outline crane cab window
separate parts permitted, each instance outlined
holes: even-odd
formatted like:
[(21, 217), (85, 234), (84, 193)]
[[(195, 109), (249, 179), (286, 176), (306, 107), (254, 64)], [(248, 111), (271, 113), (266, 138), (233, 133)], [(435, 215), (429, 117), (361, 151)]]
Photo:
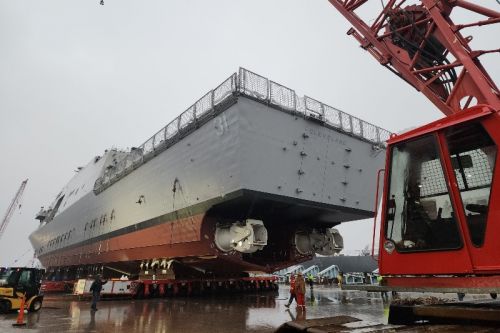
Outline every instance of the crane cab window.
[(441, 160), (434, 135), (431, 135), (394, 145), (391, 149), (391, 161), (390, 180), (386, 216), (385, 233), (386, 239), (393, 241), (398, 251), (404, 252), (455, 249), (460, 248), (462, 243), (443, 170)]
[(497, 148), (493, 141), (484, 129), (479, 123), (474, 123), (461, 126), (449, 128), (445, 133), (452, 162), (465, 213), (470, 236), (473, 245), (479, 247), (483, 245), (486, 226), (488, 209), (489, 207), (490, 193)]

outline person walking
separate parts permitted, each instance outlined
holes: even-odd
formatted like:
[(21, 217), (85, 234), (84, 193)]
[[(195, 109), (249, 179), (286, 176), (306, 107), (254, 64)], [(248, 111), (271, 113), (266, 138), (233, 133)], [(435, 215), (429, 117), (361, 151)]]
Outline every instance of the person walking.
[(301, 272), (299, 272), (295, 280), (295, 291), (296, 299), (298, 306), (302, 309), (300, 310), (305, 310), (305, 296), (306, 288), (305, 281)]
[(107, 283), (107, 280), (103, 280), (101, 274), (97, 275), (95, 279), (91, 285), (90, 290), (92, 293), (92, 303), (91, 308), (93, 311), (97, 311), (97, 302), (99, 301), (102, 288), (103, 285)]
[(337, 279), (338, 287), (341, 288), (343, 283), (343, 273), (344, 272), (340, 271), (338, 273)]
[(310, 272), (307, 276), (307, 281), (310, 287), (311, 291), (313, 290), (314, 281), (314, 277)]
[(290, 306), (294, 299), (297, 301), (295, 291), (295, 276), (296, 275), (292, 274), (290, 276), (290, 295), (289, 299), (288, 304), (285, 305), (287, 308), (290, 307)]
[[(381, 297), (384, 303), (388, 302), (388, 296), (387, 291), (383, 290), (385, 291), (381, 291)], [(379, 286), (383, 286), (384, 283), (383, 278), (381, 275), (378, 275), (376, 278)]]

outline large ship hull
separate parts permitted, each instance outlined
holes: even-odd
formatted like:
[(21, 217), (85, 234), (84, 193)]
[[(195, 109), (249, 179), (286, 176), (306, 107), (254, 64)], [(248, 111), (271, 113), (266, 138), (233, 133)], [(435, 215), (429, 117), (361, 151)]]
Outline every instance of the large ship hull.
[[(383, 154), (379, 145), (328, 125), (314, 117), (302, 116), (298, 113), (264, 103), (257, 98), (236, 91), (165, 149), (159, 150), (142, 163), (103, 185), (95, 186), (100, 170), (108, 168), (111, 161), (121, 158), (119, 152), (108, 151), (103, 158), (94, 160), (74, 177), (58, 197), (57, 213), (30, 236), (38, 258), (45, 267), (53, 268), (103, 265), (130, 272), (139, 271), (139, 263), (156, 259), (174, 259), (179, 263), (213, 273), (252, 271), (271, 271), (309, 258), (312, 254), (297, 250), (294, 246), (295, 233), (299, 230), (325, 229), (346, 221), (356, 220), (372, 216), (376, 171), (383, 165)], [(264, 248), (253, 253), (221, 250), (214, 238), (218, 226), (248, 219), (261, 220), (267, 229), (268, 241)]]

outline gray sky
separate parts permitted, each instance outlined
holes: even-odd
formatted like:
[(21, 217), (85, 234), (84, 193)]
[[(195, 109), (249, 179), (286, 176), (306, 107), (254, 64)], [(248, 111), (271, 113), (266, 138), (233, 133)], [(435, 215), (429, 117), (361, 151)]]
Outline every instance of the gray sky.
[[(29, 178), (21, 210), (15, 213), (0, 243), (0, 265), (8, 265), (24, 254), (19, 263), (24, 265), (32, 255), (27, 235), (39, 225), (34, 216), (42, 206), (48, 206), (74, 173), (75, 169), (110, 147), (124, 148), (140, 144), (241, 66), (249, 69), (296, 90), (301, 95), (305, 94), (387, 129), (397, 131), (423, 124), (442, 116), (435, 107), (416, 91), (380, 65), (358, 46), (357, 42), (346, 34), (349, 24), (326, 0), (259, 0), (247, 1), (227, 0), (155, 1), (105, 0), (105, 6), (99, 6), (99, 0), (20, 1), (0, 0), (0, 150), (3, 155), (0, 176), (0, 214), (2, 218), (22, 179)], [(361, 249), (371, 241), (371, 223), (364, 221), (342, 227), (347, 251)], [(474, 41), (479, 48), (498, 48), (499, 27), (490, 27)], [(493, 78), (499, 83), (498, 55), (492, 55), (483, 61)], [(500, 6), (492, 0), (477, 2), (500, 10)], [(378, 10), (381, 2), (373, 0), (370, 5)]]

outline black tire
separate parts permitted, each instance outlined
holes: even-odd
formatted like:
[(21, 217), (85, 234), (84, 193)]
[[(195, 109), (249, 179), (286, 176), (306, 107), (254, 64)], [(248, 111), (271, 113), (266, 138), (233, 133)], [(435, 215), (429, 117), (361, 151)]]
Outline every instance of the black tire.
[(72, 293), (73, 291), (73, 286), (71, 284), (67, 283), (65, 283), (64, 286), (64, 292), (67, 293)]
[(134, 296), (132, 297), (136, 299), (140, 299), (144, 298), (144, 286), (143, 284), (139, 284), (141, 285), (137, 286), (137, 290)]
[(30, 312), (35, 312), (39, 311), (42, 307), (43, 299), (40, 297), (36, 297), (31, 301), (29, 309)]
[(0, 313), (7, 313), (11, 311), (11, 303), (9, 301), (1, 300), (0, 301)]

